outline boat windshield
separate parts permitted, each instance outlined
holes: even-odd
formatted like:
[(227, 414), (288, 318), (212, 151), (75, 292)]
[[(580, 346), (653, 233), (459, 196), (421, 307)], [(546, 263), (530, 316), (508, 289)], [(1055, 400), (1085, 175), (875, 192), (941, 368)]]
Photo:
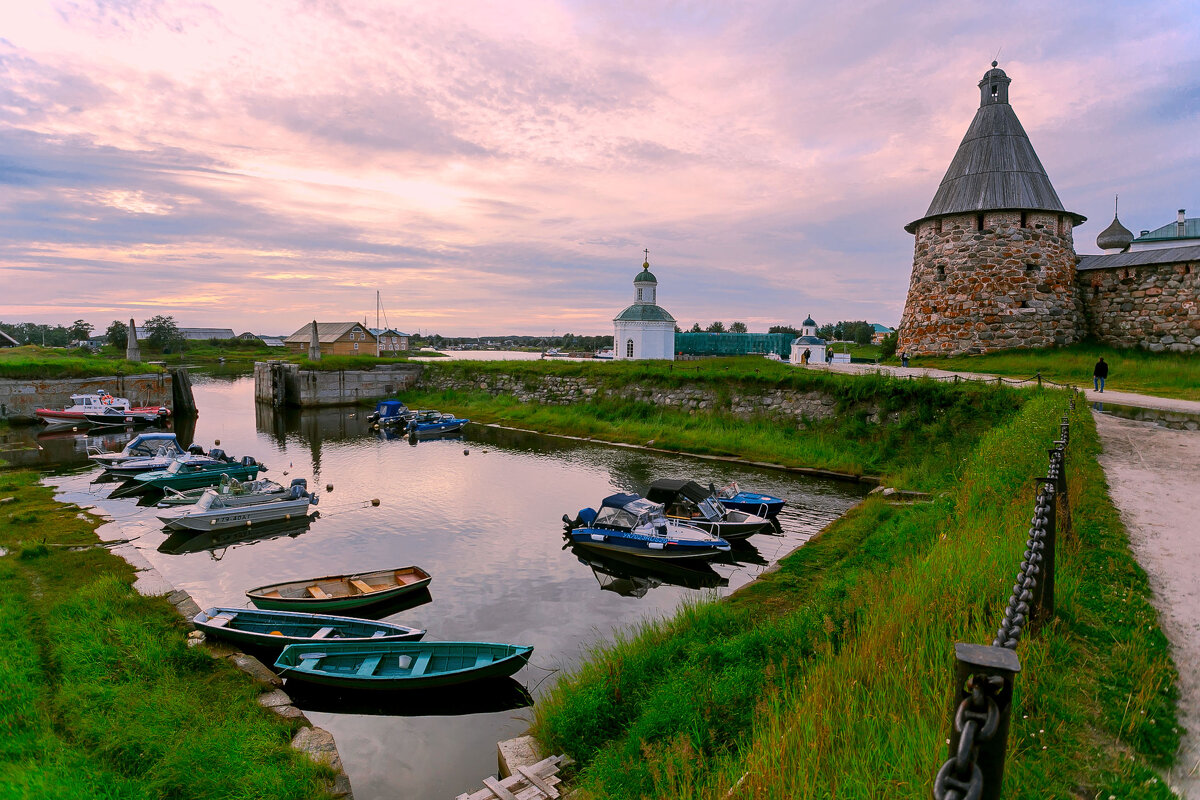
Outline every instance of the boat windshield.
[(716, 493), (716, 497), (720, 499), (731, 499), (737, 495), (740, 491), (737, 482), (731, 482), (731, 483), (722, 488)]
[(205, 511), (211, 508), (214, 502), (217, 498), (217, 494), (211, 489), (206, 489), (201, 496), (195, 505), (198, 511)]
[(594, 522), (597, 525), (604, 525), (614, 527), (632, 529), (637, 523), (638, 517), (623, 508), (606, 507), (601, 509)]
[(169, 464), (166, 471), (170, 474), (176, 474), (182, 471), (185, 463), (182, 460), (176, 459)]
[(710, 497), (703, 500), (699, 503), (699, 509), (707, 520), (719, 520), (724, 518), (727, 513), (725, 507), (714, 497)]
[(668, 528), (668, 520), (665, 515), (663, 507), (661, 505), (645, 510), (640, 516), (638, 522), (639, 526), (646, 525), (650, 526), (653, 535), (666, 537)]

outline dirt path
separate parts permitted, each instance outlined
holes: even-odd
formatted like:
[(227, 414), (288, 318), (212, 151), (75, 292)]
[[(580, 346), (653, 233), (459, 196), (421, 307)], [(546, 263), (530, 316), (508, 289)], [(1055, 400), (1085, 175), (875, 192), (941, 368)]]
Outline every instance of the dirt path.
[(1200, 526), (1196, 522), (1200, 476), (1200, 432), (1170, 430), (1150, 424), (1094, 414), (1104, 449), (1100, 461), (1109, 483), (1111, 495), (1128, 530), (1134, 554), (1148, 574), (1164, 631), (1172, 645), (1173, 655), (1180, 674), (1180, 722), (1188, 729), (1180, 748), (1178, 766), (1167, 776), (1171, 786), (1184, 797), (1200, 800)]

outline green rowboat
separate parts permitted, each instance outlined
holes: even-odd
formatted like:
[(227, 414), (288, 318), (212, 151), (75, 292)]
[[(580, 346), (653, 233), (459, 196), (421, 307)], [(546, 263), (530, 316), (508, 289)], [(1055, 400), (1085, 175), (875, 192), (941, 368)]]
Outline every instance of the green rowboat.
[(284, 648), (273, 666), (285, 678), (342, 688), (388, 690), (421, 689), (453, 685), (478, 680), (509, 677), (525, 666), (533, 650), (532, 646), (479, 642), (422, 642), (358, 643), (329, 641), (317, 643), (290, 645)]

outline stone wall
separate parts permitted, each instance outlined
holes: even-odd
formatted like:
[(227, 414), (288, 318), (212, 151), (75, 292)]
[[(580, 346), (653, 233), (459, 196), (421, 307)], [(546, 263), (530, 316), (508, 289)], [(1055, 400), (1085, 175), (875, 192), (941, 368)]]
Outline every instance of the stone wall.
[(1066, 345), (1082, 338), (1082, 308), (1075, 286), (1075, 257), (1070, 216), (1040, 212), (992, 211), (981, 214), (961, 214), (923, 221), (917, 226), (911, 282), (899, 331), (899, 350), (914, 354), (948, 355), (981, 353), (1012, 348)]
[(133, 406), (161, 406), (172, 407), (172, 377), (166, 372), (125, 376), (107, 376), (84, 378), (33, 380), (13, 379), (0, 379), (0, 418), (16, 421), (37, 421), (34, 412), (37, 408), (63, 408), (71, 405), (70, 395), (96, 393), (98, 389), (103, 389), (118, 397), (128, 398)]
[(1200, 263), (1183, 262), (1171, 264), (1156, 264), (1080, 271), (1077, 282), (1089, 333), (1105, 343), (1120, 347), (1140, 347), (1152, 351), (1200, 352)]
[[(837, 415), (837, 400), (831, 396), (818, 391), (803, 392), (791, 389), (771, 389), (755, 394), (738, 394), (736, 386), (715, 387), (702, 384), (669, 388), (633, 385), (607, 389), (597, 377), (548, 375), (519, 377), (491, 374), (484, 377), (473, 377), (456, 369), (439, 369), (440, 365), (432, 364), (427, 367), (415, 387), (432, 391), (451, 390), (482, 391), (494, 395), (512, 395), (521, 402), (554, 405), (568, 405), (593, 398), (601, 394), (609, 398), (640, 402), (692, 411), (725, 411), (743, 419), (764, 415), (790, 418), (797, 421), (825, 419)], [(878, 408), (872, 406), (865, 408), (872, 422), (878, 420)]]
[(352, 405), (363, 400), (393, 396), (414, 385), (423, 367), (419, 364), (395, 364), (379, 365), (369, 370), (300, 370), (296, 363), (274, 362), (255, 362), (255, 397), (257, 401), (278, 406), (314, 407)]

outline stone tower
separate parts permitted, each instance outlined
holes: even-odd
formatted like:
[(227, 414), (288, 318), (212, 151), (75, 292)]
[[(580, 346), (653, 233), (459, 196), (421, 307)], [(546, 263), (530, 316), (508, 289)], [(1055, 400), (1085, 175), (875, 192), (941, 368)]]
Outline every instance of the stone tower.
[(1087, 218), (1065, 210), (1008, 100), (1010, 79), (994, 62), (979, 83), (982, 102), (925, 215), (904, 228), (915, 235), (914, 259), (909, 291), (899, 330), (899, 350), (914, 354), (952, 355), (981, 353), (1009, 348), (1066, 345), (1079, 339), (1082, 326), (1081, 302), (1075, 290), (1076, 257), (1071, 231)]

